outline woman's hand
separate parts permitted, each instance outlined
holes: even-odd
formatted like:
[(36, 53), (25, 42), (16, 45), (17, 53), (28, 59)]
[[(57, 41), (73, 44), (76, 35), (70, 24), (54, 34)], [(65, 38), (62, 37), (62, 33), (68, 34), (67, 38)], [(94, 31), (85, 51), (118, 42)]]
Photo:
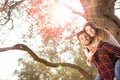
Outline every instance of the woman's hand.
[(92, 57), (88, 57), (86, 60), (87, 65), (90, 67), (92, 66)]

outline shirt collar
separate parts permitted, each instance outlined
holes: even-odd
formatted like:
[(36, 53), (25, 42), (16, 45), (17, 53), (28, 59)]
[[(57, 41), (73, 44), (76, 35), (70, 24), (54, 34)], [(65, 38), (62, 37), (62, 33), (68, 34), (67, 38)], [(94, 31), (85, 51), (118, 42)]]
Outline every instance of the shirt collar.
[(100, 41), (98, 45), (98, 48), (102, 46), (103, 42), (104, 41)]

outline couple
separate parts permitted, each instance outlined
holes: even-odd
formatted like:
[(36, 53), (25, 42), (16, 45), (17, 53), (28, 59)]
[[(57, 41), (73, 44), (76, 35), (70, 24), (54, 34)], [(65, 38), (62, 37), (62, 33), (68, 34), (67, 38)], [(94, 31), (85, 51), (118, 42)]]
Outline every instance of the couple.
[(91, 66), (91, 64), (94, 63), (99, 73), (96, 77), (95, 80), (113, 80), (115, 76), (116, 78), (116, 80), (120, 80), (120, 45), (117, 41), (107, 30), (97, 27), (97, 25), (91, 22), (89, 22), (85, 24), (83, 30), (77, 33), (77, 37), (81, 44), (85, 46), (86, 47), (85, 54), (87, 57), (86, 62), (90, 68)]

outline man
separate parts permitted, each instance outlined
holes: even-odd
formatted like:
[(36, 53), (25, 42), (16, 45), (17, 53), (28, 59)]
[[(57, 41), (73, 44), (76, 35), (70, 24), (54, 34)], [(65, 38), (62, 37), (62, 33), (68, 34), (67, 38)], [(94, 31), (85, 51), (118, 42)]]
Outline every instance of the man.
[[(99, 73), (102, 78), (102, 80), (113, 80), (113, 79), (115, 76), (115, 66), (116, 62), (119, 58), (120, 54), (120, 48), (113, 45), (109, 44), (106, 42), (98, 41), (97, 49), (96, 50), (94, 54), (92, 54), (93, 56), (92, 55), (92, 60), (96, 67)], [(94, 39), (89, 36), (86, 32), (82, 31), (81, 30), (78, 34), (77, 32), (77, 37), (81, 44), (85, 45), (86, 47), (90, 45), (90, 44), (94, 42)], [(120, 74), (117, 75), (120, 76)], [(119, 78), (118, 80), (120, 80)]]

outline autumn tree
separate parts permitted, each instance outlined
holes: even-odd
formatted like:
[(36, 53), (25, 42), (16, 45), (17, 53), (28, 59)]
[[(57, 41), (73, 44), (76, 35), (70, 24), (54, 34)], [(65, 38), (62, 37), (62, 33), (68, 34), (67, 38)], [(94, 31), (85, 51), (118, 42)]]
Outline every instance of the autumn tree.
[(120, 40), (120, 36), (119, 38), (120, 34), (120, 20), (115, 14), (115, 5), (117, 0), (109, 0), (111, 1), (107, 0), (80, 0), (83, 6), (85, 13), (85, 17), (87, 21), (92, 21), (96, 23), (97, 25), (110, 31), (118, 40), (119, 42)]
[[(115, 14), (115, 6), (116, 0), (79, 0), (78, 4), (79, 3), (81, 3), (84, 11), (84, 13), (77, 11), (69, 4), (62, 3), (62, 1), (58, 0), (48, 1), (50, 0), (29, 0), (29, 2), (23, 4), (22, 8), (27, 8), (25, 9), (27, 13), (29, 18), (35, 22), (31, 22), (31, 26), (30, 27), (39, 29), (36, 31), (38, 35), (39, 35), (43, 38), (43, 42), (41, 43), (45, 44), (41, 47), (44, 47), (45, 50), (38, 52), (42, 55), (47, 55), (43, 57), (50, 57), (48, 61), (42, 58), (37, 56), (30, 48), (23, 44), (16, 44), (16, 45), (11, 47), (1, 48), (0, 51), (12, 50), (16, 49), (26, 51), (32, 56), (35, 61), (45, 64), (46, 66), (53, 67), (58, 67), (59, 65), (65, 67), (69, 67), (74, 69), (81, 73), (87, 80), (93, 80), (91, 79), (95, 76), (90, 77), (92, 76), (81, 66), (80, 66), (70, 63), (59, 62), (61, 61), (59, 58), (58, 54), (60, 54), (65, 52), (69, 50), (70, 51), (74, 52), (74, 55), (78, 56), (77, 52), (73, 49), (73, 46), (77, 46), (78, 45), (76, 38), (75, 39), (77, 29), (80, 30), (79, 27), (74, 27), (80, 25), (80, 17), (84, 18), (86, 21), (90, 21), (94, 22), (99, 26), (108, 30), (115, 36), (118, 41), (120, 41), (120, 23), (119, 19)], [(59, 21), (57, 22), (60, 22), (56, 24), (56, 23), (52, 21), (52, 14), (50, 13), (48, 13), (52, 5), (55, 3), (60, 6), (66, 8), (70, 10), (74, 16), (69, 16), (73, 18), (68, 18), (68, 21), (64, 22), (64, 24)], [(0, 24), (3, 25), (4, 25), (11, 20), (13, 22), (11, 15), (14, 9), (24, 2), (25, 2), (25, 0), (17, 1), (11, 1), (7, 0), (2, 3), (1, 2), (0, 13), (3, 15)], [(58, 53), (57, 50), (57, 46), (61, 46), (59, 45), (62, 44), (65, 43), (65, 48), (61, 48), (63, 49)], [(32, 67), (26, 68), (29, 73), (30, 68), (32, 71), (36, 73), (37, 69), (32, 69), (35, 67)], [(63, 35), (67, 34), (64, 32), (70, 32), (70, 35), (65, 37)], [(47, 50), (46, 48), (50, 47), (49, 46), (53, 47), (53, 50)], [(82, 63), (77, 60), (76, 62)], [(82, 51), (78, 51), (81, 53), (82, 53)], [(26, 65), (26, 66), (30, 66), (28, 65), (30, 64)], [(49, 71), (48, 74), (50, 75)], [(12, 26), (11, 30), (13, 28)], [(32, 35), (29, 36), (32, 37)], [(45, 70), (45, 68), (42, 69)], [(49, 68), (46, 69), (49, 70)], [(39, 77), (37, 74), (37, 77)], [(52, 42), (52, 46), (51, 44)]]

